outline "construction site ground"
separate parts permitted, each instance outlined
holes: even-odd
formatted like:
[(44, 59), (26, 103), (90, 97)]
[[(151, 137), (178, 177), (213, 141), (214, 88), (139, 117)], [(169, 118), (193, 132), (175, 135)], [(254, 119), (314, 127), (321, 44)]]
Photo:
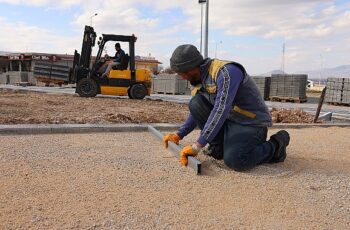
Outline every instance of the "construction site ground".
[[(229, 169), (221, 162), (201, 154), (197, 157), (203, 162), (203, 174), (197, 177), (191, 168), (182, 167), (169, 151), (164, 150), (159, 140), (148, 132), (122, 133), (36, 135), (1, 135), (0, 165), (0, 229), (350, 229), (350, 160), (349, 156), (350, 142), (350, 128), (327, 128), (288, 129), (291, 135), (291, 141), (286, 162), (277, 164), (265, 164), (247, 172), (239, 173)], [(198, 130), (185, 139), (182, 144), (188, 144), (195, 140)], [(277, 129), (271, 129), (270, 134), (275, 133)]]
[[(137, 108), (140, 107), (147, 108), (143, 111), (150, 111), (147, 106), (150, 104), (157, 106), (160, 104), (154, 103), (141, 103), (147, 101), (170, 102), (172, 103), (160, 103), (162, 110), (156, 110), (159, 114), (162, 120), (174, 121), (174, 117), (163, 116), (164, 109), (168, 109), (173, 116), (178, 116), (179, 113), (174, 114), (171, 106), (174, 101), (177, 105), (188, 104), (190, 97), (189, 95), (153, 94), (141, 102), (128, 100), (127, 97), (105, 96), (100, 95), (93, 99), (110, 99), (108, 100), (94, 100), (85, 98), (81, 99), (75, 93), (75, 89), (70, 86), (62, 87), (43, 87), (29, 86), (25, 87), (9, 85), (0, 85), (0, 105), (5, 105), (8, 110), (12, 110), (18, 113), (16, 119), (6, 119), (8, 112), (0, 113), (0, 124), (13, 123), (20, 123), (24, 122), (31, 123), (87, 123), (91, 122), (96, 123), (122, 123), (138, 122), (149, 119), (138, 115), (136, 120), (130, 121), (129, 116), (134, 116), (136, 111), (142, 111)], [(288, 120), (281, 119), (278, 115), (278, 122), (285, 123), (295, 123), (299, 121), (294, 114), (292, 118), (285, 110), (303, 110), (305, 112), (313, 116), (315, 115), (320, 95), (320, 93), (310, 93), (309, 91), (307, 102), (303, 103), (287, 103), (272, 101), (264, 101), (270, 109), (274, 108), (284, 110), (281, 113), (282, 117), (288, 115)], [(337, 106), (324, 103), (320, 115), (332, 112), (332, 121), (346, 123), (350, 123), (350, 106)], [(41, 112), (43, 111), (47, 114), (42, 120), (41, 115), (35, 116), (37, 109)], [(188, 111), (187, 106), (180, 106), (182, 110), (176, 110), (187, 113)], [(152, 110), (152, 118), (150, 122), (159, 121), (158, 117), (153, 116)], [(28, 117), (20, 117), (22, 108)], [(33, 106), (23, 109), (23, 105)], [(8, 92), (17, 92), (16, 96)], [(301, 120), (298, 122), (306, 123), (310, 122)], [(117, 118), (110, 114), (119, 115)], [(30, 93), (30, 95), (22, 95), (26, 93)], [(130, 112), (126, 112), (129, 108), (130, 106)], [(91, 116), (86, 117), (90, 112)], [(295, 111), (300, 115), (300, 111)], [(121, 116), (123, 113), (127, 117)], [(123, 100), (114, 100), (116, 99), (125, 99)], [(64, 112), (67, 114), (65, 117)]]
[[(153, 95), (143, 100), (131, 100), (126, 97), (102, 96), (91, 98), (86, 98), (80, 97), (69, 89), (69, 93), (63, 93), (59, 91), (46, 92), (44, 91), (39, 92), (17, 88), (0, 88), (0, 124), (97, 124), (130, 123), (175, 123), (179, 124), (183, 122), (188, 115), (188, 97), (184, 96), (170, 95)], [(268, 102), (274, 123), (312, 123), (313, 121), (315, 112), (299, 107), (301, 104), (292, 103), (288, 103), (284, 106), (279, 102)], [(340, 112), (342, 115), (342, 122), (350, 122), (350, 107), (342, 107)], [(311, 101), (315, 104), (315, 98), (311, 97)]]
[(0, 103), (1, 107), (0, 116), (0, 124), (82, 124), (89, 123), (93, 124), (132, 123), (179, 123), (183, 122), (188, 114), (188, 109), (187, 105), (178, 103), (147, 99), (143, 100), (131, 100), (127, 98), (102, 97), (90, 98), (86, 98), (80, 97), (76, 94), (45, 93), (0, 89)]
[[(0, 229), (350, 229), (350, 223), (350, 128), (331, 127), (319, 128), (287, 129), (291, 136), (291, 140), (286, 161), (278, 164), (264, 164), (246, 172), (239, 173), (227, 168), (222, 161), (218, 161), (200, 153), (198, 158), (202, 163), (202, 175), (198, 176), (189, 168), (181, 167), (177, 159), (168, 151), (164, 149), (160, 141), (148, 132), (124, 132), (104, 133), (25, 135), (2, 134), (0, 153)], [(154, 99), (138, 100), (131, 100), (124, 98), (83, 98), (73, 95), (53, 94), (5, 90), (0, 90), (0, 124), (70, 124), (157, 123), (182, 123), (188, 114), (188, 105)], [(195, 131), (181, 142), (183, 146), (196, 140), (199, 130)], [(275, 128), (271, 128), (268, 135), (279, 131)]]

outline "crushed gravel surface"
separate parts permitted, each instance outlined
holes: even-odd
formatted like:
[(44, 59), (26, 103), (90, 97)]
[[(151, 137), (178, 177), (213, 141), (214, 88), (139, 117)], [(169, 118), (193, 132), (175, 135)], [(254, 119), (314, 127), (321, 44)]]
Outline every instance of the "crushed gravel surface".
[[(241, 229), (350, 229), (350, 141), (350, 128), (309, 128), (307, 129), (290, 129), (291, 139), (287, 160), (283, 163), (263, 165), (244, 173), (240, 173), (227, 169), (221, 161), (217, 161), (201, 154), (197, 157), (203, 162), (203, 175), (197, 177), (190, 168), (182, 168), (170, 152), (164, 150), (159, 140), (147, 132), (120, 133), (35, 135), (9, 135), (1, 136), (0, 160), (0, 229)], [(196, 139), (197, 131), (184, 139), (181, 144), (188, 144)], [(278, 130), (270, 129), (270, 135)]]

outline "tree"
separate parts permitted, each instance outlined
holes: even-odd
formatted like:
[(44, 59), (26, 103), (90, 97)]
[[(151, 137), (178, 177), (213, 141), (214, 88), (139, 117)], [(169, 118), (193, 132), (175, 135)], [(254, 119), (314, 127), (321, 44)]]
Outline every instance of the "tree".
[(163, 73), (171, 74), (175, 74), (175, 70), (174, 72), (170, 67), (165, 68), (162, 72)]

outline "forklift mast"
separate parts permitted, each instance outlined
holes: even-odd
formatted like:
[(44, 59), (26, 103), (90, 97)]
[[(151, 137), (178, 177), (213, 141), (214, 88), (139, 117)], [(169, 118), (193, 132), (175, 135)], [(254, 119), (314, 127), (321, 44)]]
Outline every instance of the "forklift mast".
[(73, 64), (72, 73), (70, 77), (70, 82), (73, 83), (77, 83), (80, 79), (88, 77), (90, 71), (90, 67), (92, 48), (95, 44), (96, 36), (96, 34), (93, 28), (89, 26), (85, 26), (82, 45), (81, 54), (79, 54), (75, 49)]
[(79, 66), (87, 69), (90, 67), (91, 55), (92, 51), (92, 47), (94, 47), (96, 38), (96, 34), (94, 31), (93, 27), (87, 26), (85, 26), (84, 34), (81, 52), (79, 63)]

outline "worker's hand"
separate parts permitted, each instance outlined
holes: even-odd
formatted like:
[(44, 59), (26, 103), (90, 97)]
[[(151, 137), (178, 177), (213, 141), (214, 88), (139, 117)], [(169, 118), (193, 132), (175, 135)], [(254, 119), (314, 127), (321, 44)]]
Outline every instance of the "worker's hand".
[(197, 145), (195, 142), (194, 144), (186, 146), (181, 150), (180, 155), (180, 162), (183, 166), (187, 166), (188, 162), (187, 156), (196, 156), (201, 149), (202, 147)]
[(165, 148), (168, 148), (168, 141), (172, 141), (174, 143), (178, 145), (180, 140), (182, 139), (176, 134), (167, 134), (169, 135), (165, 135), (163, 138), (163, 143)]
[(114, 60), (110, 60), (113, 58), (111, 57), (107, 54), (106, 54), (104, 58), (106, 62), (111, 62)]

